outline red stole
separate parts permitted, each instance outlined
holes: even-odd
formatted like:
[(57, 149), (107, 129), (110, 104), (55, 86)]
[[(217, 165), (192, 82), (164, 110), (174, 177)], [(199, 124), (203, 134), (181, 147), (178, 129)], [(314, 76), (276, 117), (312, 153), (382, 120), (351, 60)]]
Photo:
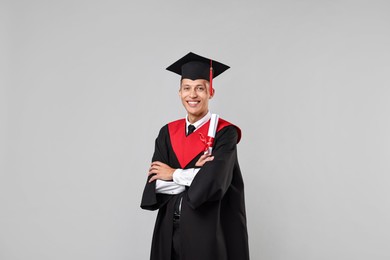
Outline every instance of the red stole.
[[(204, 150), (206, 145), (204, 140), (207, 136), (210, 123), (210, 120), (204, 124), (194, 132), (186, 137), (186, 119), (181, 119), (176, 121), (175, 121), (168, 124), (168, 128), (171, 142), (173, 150), (182, 168), (184, 168), (190, 162), (200, 153)], [(217, 132), (227, 126), (232, 125), (232, 124), (220, 118), (218, 122)], [(241, 136), (241, 130), (237, 127), (239, 134), (237, 144), (240, 140)]]

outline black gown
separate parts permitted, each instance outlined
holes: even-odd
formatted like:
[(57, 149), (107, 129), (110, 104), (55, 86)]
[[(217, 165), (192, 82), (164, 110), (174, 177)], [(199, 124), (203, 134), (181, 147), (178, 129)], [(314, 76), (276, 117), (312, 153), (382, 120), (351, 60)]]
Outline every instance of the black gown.
[[(244, 198), (244, 185), (238, 162), (236, 145), (238, 141), (239, 130), (233, 125), (222, 128), (216, 133), (213, 152), (214, 160), (206, 163), (196, 175), (191, 185), (183, 193), (180, 222), (181, 250), (181, 260), (249, 260), (248, 239)], [(155, 181), (145, 185), (141, 203), (141, 208), (148, 210), (155, 210), (159, 209), (153, 235), (150, 260), (171, 260), (174, 204), (179, 195), (156, 194), (155, 189)], [(182, 168), (172, 148), (168, 125), (164, 125), (160, 131), (155, 143), (155, 149), (152, 161), (160, 161), (174, 168)], [(203, 152), (201, 152), (184, 168), (195, 168), (195, 164)]]

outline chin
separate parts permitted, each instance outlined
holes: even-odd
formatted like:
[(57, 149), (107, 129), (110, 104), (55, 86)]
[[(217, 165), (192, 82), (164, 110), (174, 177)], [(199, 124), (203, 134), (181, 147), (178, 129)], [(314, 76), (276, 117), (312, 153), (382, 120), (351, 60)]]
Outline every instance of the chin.
[(191, 108), (186, 108), (187, 113), (191, 115), (195, 115), (196, 116), (202, 114), (202, 111), (197, 109)]
[(202, 111), (195, 111), (197, 112), (193, 111), (187, 111), (188, 115), (193, 116), (191, 117), (195, 117), (199, 119), (201, 118), (199, 117), (203, 117), (206, 113), (205, 113)]

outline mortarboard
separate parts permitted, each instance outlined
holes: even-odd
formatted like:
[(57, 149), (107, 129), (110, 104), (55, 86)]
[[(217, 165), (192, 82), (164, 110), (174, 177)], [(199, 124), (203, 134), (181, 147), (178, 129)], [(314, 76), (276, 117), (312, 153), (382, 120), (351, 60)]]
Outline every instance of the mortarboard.
[(191, 80), (202, 79), (208, 80), (210, 83), (210, 94), (212, 94), (212, 80), (216, 77), (221, 74), (225, 71), (230, 68), (230, 67), (217, 61), (207, 58), (201, 56), (191, 52), (186, 55), (165, 69), (175, 73), (180, 74), (182, 79), (186, 78)]

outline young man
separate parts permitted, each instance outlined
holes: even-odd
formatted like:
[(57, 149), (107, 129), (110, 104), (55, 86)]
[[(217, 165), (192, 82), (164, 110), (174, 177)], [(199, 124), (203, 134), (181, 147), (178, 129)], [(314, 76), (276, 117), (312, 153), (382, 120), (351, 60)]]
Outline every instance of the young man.
[[(211, 80), (229, 68), (223, 64), (200, 56), (193, 53), (189, 53), (166, 69), (181, 75), (181, 83), (179, 93), (182, 103), (187, 112), (187, 117), (170, 123), (162, 127), (156, 140), (154, 153), (148, 175), (148, 180), (145, 186), (141, 204), (141, 208), (149, 210), (159, 209), (153, 236), (151, 254), (151, 260), (248, 260), (249, 256), (243, 181), (238, 162), (236, 145), (240, 140), (241, 132), (238, 127), (222, 119), (217, 120), (215, 139), (208, 137), (211, 115), (208, 109), (208, 102), (215, 95)], [(212, 154), (205, 152), (213, 142)]]

